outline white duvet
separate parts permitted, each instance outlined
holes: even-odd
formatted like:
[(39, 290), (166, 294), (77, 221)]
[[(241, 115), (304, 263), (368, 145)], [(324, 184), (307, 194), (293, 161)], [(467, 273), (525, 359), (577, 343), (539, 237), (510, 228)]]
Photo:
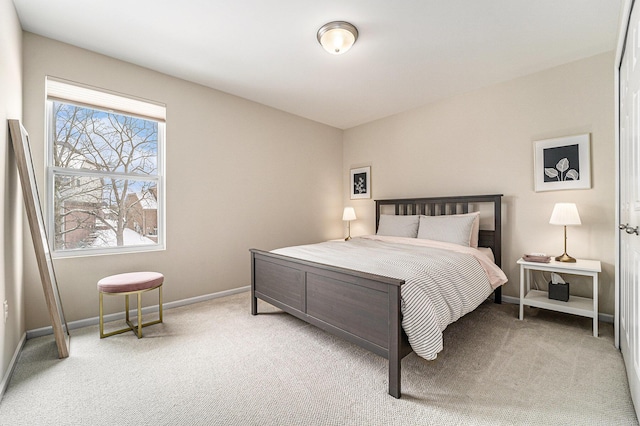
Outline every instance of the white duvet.
[(279, 249), (272, 252), (288, 256), (394, 278), (406, 280), (401, 289), (402, 326), (415, 353), (428, 360), (435, 359), (444, 346), (442, 333), (447, 326), (475, 308), (487, 298), (495, 288), (507, 282), (506, 275), (487, 256), (477, 249), (424, 239), (375, 236), (365, 236), (346, 241), (334, 241)]

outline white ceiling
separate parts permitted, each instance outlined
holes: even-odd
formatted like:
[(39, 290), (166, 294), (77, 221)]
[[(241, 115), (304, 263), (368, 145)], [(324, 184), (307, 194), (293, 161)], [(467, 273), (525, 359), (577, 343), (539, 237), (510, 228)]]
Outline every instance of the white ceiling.
[[(326, 124), (344, 129), (420, 106), (443, 98), (615, 49), (622, 0), (247, 0), (13, 0), (25, 30), (207, 86)], [(316, 32), (325, 22), (346, 19), (358, 28), (360, 36), (353, 49), (337, 57), (326, 53), (317, 42)]]

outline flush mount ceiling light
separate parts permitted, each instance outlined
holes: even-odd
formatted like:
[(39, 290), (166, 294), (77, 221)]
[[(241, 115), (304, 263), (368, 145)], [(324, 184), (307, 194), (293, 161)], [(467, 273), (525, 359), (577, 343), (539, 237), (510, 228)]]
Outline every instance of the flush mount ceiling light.
[(322, 26), (317, 33), (317, 38), (319, 42), (327, 52), (336, 55), (342, 54), (349, 50), (358, 38), (358, 29), (353, 25), (344, 21), (333, 21)]

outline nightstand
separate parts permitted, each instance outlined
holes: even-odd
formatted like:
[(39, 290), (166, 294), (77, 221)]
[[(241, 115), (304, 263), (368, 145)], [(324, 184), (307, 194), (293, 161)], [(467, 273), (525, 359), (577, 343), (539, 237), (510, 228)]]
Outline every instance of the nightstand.
[[(598, 275), (601, 271), (601, 261), (577, 259), (576, 263), (558, 262), (552, 259), (550, 263), (527, 262), (520, 258), (517, 262), (520, 266), (519, 320), (523, 320), (524, 314), (524, 306), (530, 306), (593, 318), (593, 336), (598, 337)], [(592, 277), (593, 298), (570, 296), (567, 302), (549, 299), (547, 291), (531, 290), (531, 271), (537, 271), (554, 272), (560, 274), (568, 274)]]

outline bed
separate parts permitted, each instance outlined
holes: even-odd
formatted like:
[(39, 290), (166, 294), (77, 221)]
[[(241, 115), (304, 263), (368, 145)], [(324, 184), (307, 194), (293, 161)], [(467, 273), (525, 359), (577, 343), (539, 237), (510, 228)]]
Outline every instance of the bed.
[[(365, 270), (376, 268), (348, 267), (339, 259), (348, 258), (351, 249), (359, 245), (371, 247), (372, 253), (395, 250), (399, 243), (408, 247), (405, 240), (416, 240), (415, 245), (431, 244), (414, 238), (402, 238), (394, 235), (385, 237), (383, 230), (389, 230), (389, 224), (415, 222), (417, 216), (423, 229), (438, 231), (442, 227), (428, 227), (433, 220), (453, 220), (472, 215), (473, 211), (488, 206), (493, 230), (477, 229), (477, 246), (488, 248), (493, 258), (490, 263), (505, 278), (496, 284), (487, 278), (487, 282), (491, 285), (487, 294), (480, 296), (484, 299), (493, 291), (494, 302), (501, 303), (501, 285), (507, 280), (499, 269), (501, 262), (501, 195), (481, 195), (448, 197), (376, 200), (376, 232), (384, 235), (353, 239), (348, 242), (331, 242), (301, 247), (291, 252), (287, 249), (268, 251), (251, 249), (251, 315), (258, 315), (258, 299), (265, 301), (296, 317), (386, 358), (389, 364), (388, 393), (397, 398), (401, 398), (401, 359), (414, 350), (409, 342), (411, 338), (403, 328), (403, 297), (414, 288), (414, 275), (393, 272), (373, 273)], [(418, 247), (407, 251), (435, 250), (451, 244), (436, 241), (434, 249)], [(471, 263), (468, 255), (440, 255), (444, 258), (457, 256)], [(332, 256), (326, 249), (332, 245), (340, 253)], [(484, 257), (475, 254), (476, 249), (460, 248), (479, 258)], [(326, 250), (313, 255), (313, 250)], [(391, 263), (405, 264), (394, 259)], [(464, 224), (470, 223), (465, 217)]]

